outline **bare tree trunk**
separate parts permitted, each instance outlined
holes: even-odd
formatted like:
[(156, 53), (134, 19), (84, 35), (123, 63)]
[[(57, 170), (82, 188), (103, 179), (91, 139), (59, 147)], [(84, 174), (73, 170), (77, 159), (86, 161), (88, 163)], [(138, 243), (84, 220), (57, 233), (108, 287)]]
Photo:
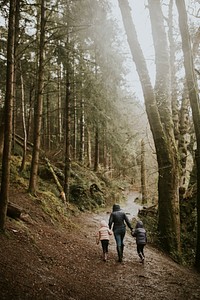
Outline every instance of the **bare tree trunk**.
[(106, 129), (104, 129), (103, 140), (103, 148), (102, 146), (103, 150), (103, 165), (105, 170), (108, 169), (108, 155), (107, 150), (106, 135)]
[(91, 148), (91, 136), (90, 131), (87, 127), (87, 152), (88, 162), (88, 166), (90, 169), (92, 165), (92, 161)]
[(109, 171), (110, 177), (111, 179), (113, 176), (113, 168), (112, 155), (112, 151), (110, 148), (110, 150), (109, 153), (110, 151), (109, 158), (109, 170), (110, 172)]
[(15, 67), (14, 74), (13, 93), (13, 105), (12, 112), (13, 110), (12, 125), (12, 150), (11, 150), (14, 154), (15, 152), (16, 147), (15, 136), (16, 131), (17, 113), (17, 108), (16, 101), (15, 101), (17, 97), (17, 73), (19, 66), (19, 55), (18, 51), (19, 37), (20, 32), (19, 28), (20, 14), (20, 0), (18, 1), (16, 1), (15, 16), (15, 31), (14, 50), (14, 62), (15, 60), (14, 69)]
[(42, 121), (43, 101), (44, 77), (44, 61), (45, 39), (45, 22), (46, 24), (45, 15), (45, 0), (41, 0), (41, 15), (40, 34), (39, 65), (38, 76), (37, 97), (37, 101), (35, 109), (34, 130), (34, 144), (32, 156), (31, 171), (29, 185), (29, 192), (34, 195), (36, 194), (37, 182), (38, 173), (39, 157), (41, 138), (40, 136), (41, 132)]
[(146, 173), (145, 156), (145, 149), (144, 140), (142, 140), (141, 143), (141, 188), (142, 200), (142, 204), (147, 204), (147, 198), (148, 200), (147, 193), (147, 182)]
[(80, 118), (80, 148), (79, 157), (79, 161), (83, 163), (84, 162), (85, 150), (85, 105), (84, 101), (83, 96), (81, 96), (80, 111), (80, 115), (81, 113)]
[(31, 131), (30, 128), (31, 130), (32, 121), (32, 117), (33, 101), (33, 93), (34, 87), (32, 86), (30, 86), (29, 95), (29, 109), (27, 119), (27, 139), (28, 141), (31, 135)]
[(22, 71), (21, 66), (20, 64), (20, 68), (21, 88), (21, 99), (22, 115), (22, 123), (24, 136), (23, 147), (23, 154), (22, 161), (20, 169), (20, 171), (23, 171), (25, 167), (26, 158), (27, 144), (27, 134), (26, 127), (25, 110), (25, 101), (24, 84)]
[(77, 102), (76, 93), (74, 93), (74, 114), (73, 123), (74, 121), (73, 128), (73, 156), (75, 161), (76, 161), (77, 155)]
[(64, 190), (66, 197), (67, 201), (69, 201), (69, 191), (70, 187), (69, 183), (71, 168), (71, 163), (70, 144), (71, 146), (70, 139), (70, 131), (71, 127), (70, 112), (70, 91), (69, 74), (69, 70), (66, 70), (66, 98), (65, 117), (65, 130), (66, 134), (65, 152), (65, 179)]
[(197, 144), (196, 154), (197, 176), (197, 239), (196, 258), (195, 265), (200, 272), (200, 108), (198, 90), (197, 85), (197, 81), (195, 77), (194, 67), (193, 60), (190, 37), (188, 27), (187, 14), (185, 4), (185, 2), (176, 0), (176, 5), (178, 10), (179, 18), (179, 25), (181, 34), (182, 42), (182, 46), (184, 57), (184, 64), (186, 76), (187, 85), (189, 94), (190, 104), (192, 109), (192, 113), (195, 131)]
[(58, 98), (57, 102), (58, 116), (58, 139), (59, 143), (61, 142), (62, 138), (62, 117), (61, 96), (61, 67), (59, 64), (58, 69), (58, 85), (57, 83), (58, 89)]
[(97, 172), (99, 168), (99, 129), (97, 124), (95, 134), (95, 148), (94, 163), (94, 171)]
[(16, 10), (17, 0), (10, 0), (9, 17), (8, 31), (7, 50), (7, 63), (6, 86), (5, 106), (5, 110), (4, 141), (4, 145), (2, 163), (1, 191), (0, 192), (0, 230), (5, 231), (5, 223), (9, 198), (10, 171), (11, 142), (12, 140), (12, 116), (13, 98), (14, 74), (15, 66), (14, 56), (15, 34), (15, 26)]
[(49, 93), (47, 90), (46, 103), (46, 118), (45, 118), (46, 120), (45, 124), (46, 124), (45, 128), (47, 129), (45, 129), (46, 135), (46, 145), (48, 150), (50, 151), (51, 149), (51, 121), (50, 106), (50, 102)]

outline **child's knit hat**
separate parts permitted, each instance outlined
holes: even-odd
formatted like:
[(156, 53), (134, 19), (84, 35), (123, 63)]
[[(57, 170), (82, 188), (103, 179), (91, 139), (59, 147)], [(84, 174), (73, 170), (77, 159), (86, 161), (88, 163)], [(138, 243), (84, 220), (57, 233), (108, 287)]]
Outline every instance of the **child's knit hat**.
[(108, 225), (106, 221), (104, 220), (103, 219), (100, 223), (100, 226), (103, 227), (108, 227)]

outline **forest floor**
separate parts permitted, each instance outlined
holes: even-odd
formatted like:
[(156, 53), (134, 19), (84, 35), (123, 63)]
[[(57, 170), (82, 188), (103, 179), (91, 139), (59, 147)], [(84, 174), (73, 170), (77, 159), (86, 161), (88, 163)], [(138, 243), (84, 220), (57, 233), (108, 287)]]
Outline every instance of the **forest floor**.
[(122, 263), (118, 263), (114, 238), (111, 236), (108, 262), (102, 260), (100, 245), (96, 245), (95, 237), (101, 219), (108, 219), (109, 212), (91, 213), (82, 213), (71, 217), (66, 226), (60, 225), (59, 221), (52, 220), (42, 207), (40, 201), (30, 201), (30, 197), (21, 191), (12, 191), (12, 202), (24, 207), (27, 212), (23, 219), (18, 221), (8, 218), (6, 225), (6, 234), (0, 234), (0, 299), (22, 300), (26, 299), (49, 300), (63, 299), (74, 300), (101, 300), (108, 299), (119, 300), (128, 299), (179, 300), (200, 299), (200, 275), (193, 270), (179, 265), (158, 250), (147, 244), (145, 249), (146, 259), (144, 264), (140, 263), (136, 253), (135, 241), (127, 231), (125, 243), (124, 259)]

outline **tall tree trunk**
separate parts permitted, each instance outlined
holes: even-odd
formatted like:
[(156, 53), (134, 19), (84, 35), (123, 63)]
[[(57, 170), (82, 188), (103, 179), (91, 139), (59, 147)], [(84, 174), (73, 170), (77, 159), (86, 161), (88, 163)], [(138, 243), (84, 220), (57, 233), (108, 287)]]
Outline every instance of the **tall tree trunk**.
[(92, 161), (91, 146), (91, 136), (90, 131), (87, 127), (87, 154), (88, 162), (88, 166), (90, 169), (92, 165)]
[(57, 101), (58, 117), (57, 121), (58, 123), (58, 142), (61, 143), (62, 137), (62, 109), (61, 105), (62, 101), (61, 96), (61, 66), (59, 63), (58, 70), (58, 84), (57, 82), (58, 90), (58, 97)]
[(69, 193), (70, 187), (69, 183), (71, 168), (71, 163), (70, 144), (71, 146), (70, 139), (70, 131), (71, 127), (70, 112), (70, 91), (69, 74), (69, 70), (70, 69), (66, 70), (66, 99), (65, 106), (65, 135), (66, 133), (65, 140), (65, 177), (64, 190), (67, 201), (69, 201)]
[(16, 133), (16, 123), (18, 118), (17, 113), (17, 105), (15, 100), (17, 99), (17, 72), (21, 72), (19, 70), (19, 50), (18, 50), (20, 31), (19, 25), (20, 19), (20, 0), (18, 1), (16, 1), (15, 16), (15, 31), (14, 50), (14, 62), (15, 60), (14, 69), (15, 67), (14, 74), (13, 93), (13, 105), (12, 112), (13, 110), (12, 125), (12, 140), (13, 138), (12, 145), (12, 152), (15, 153), (16, 147), (15, 135)]
[(198, 54), (199, 52), (200, 37), (200, 25), (196, 33), (194, 38), (193, 47), (192, 51), (195, 58)]
[(145, 149), (144, 140), (142, 140), (141, 143), (141, 188), (142, 200), (142, 204), (147, 204), (147, 182), (146, 173), (145, 156)]
[(7, 209), (9, 198), (10, 171), (11, 142), (12, 140), (12, 116), (13, 98), (14, 74), (15, 66), (14, 68), (15, 63), (14, 59), (15, 31), (16, 7), (18, 0), (10, 0), (9, 17), (8, 31), (7, 48), (7, 64), (6, 83), (5, 108), (5, 114), (4, 121), (5, 119), (4, 130), (4, 144), (2, 162), (1, 190), (0, 193), (0, 230), (5, 231), (5, 224)]
[(189, 115), (189, 103), (187, 87), (184, 86), (184, 89), (182, 97), (180, 113), (179, 114), (179, 129), (180, 133), (179, 137), (178, 146), (180, 161), (180, 187), (181, 195), (183, 196), (187, 187), (186, 175), (187, 169), (188, 148), (189, 141), (188, 138), (188, 133), (190, 128)]
[(85, 150), (85, 105), (83, 96), (81, 94), (80, 111), (80, 145), (79, 160), (82, 164), (84, 162)]
[(94, 163), (94, 171), (97, 172), (99, 167), (99, 129), (97, 124), (95, 134), (95, 148)]
[(45, 141), (46, 141), (45, 145), (50, 152), (51, 148), (51, 121), (50, 106), (50, 102), (49, 91), (47, 91), (46, 100), (46, 123), (45, 121), (46, 125), (45, 127), (46, 129), (46, 137)]
[[(127, 35), (128, 42), (131, 50), (133, 60), (135, 63), (142, 87), (145, 101), (146, 110), (154, 140), (156, 150), (158, 165), (159, 176), (158, 181), (159, 205), (159, 228), (162, 246), (167, 252), (174, 256), (175, 250), (179, 255), (180, 249), (180, 229), (179, 212), (178, 189), (177, 154), (173, 152), (176, 148), (172, 133), (173, 129), (170, 108), (169, 110), (170, 99), (166, 99), (166, 95), (164, 95), (164, 103), (162, 103), (162, 107), (158, 112), (158, 107), (156, 101), (162, 101), (163, 93), (167, 92), (167, 96), (168, 98), (168, 93), (165, 81), (161, 81), (163, 74), (162, 67), (168, 72), (168, 62), (163, 66), (158, 65), (156, 91), (158, 95), (156, 99), (151, 83), (143, 54), (137, 38), (136, 30), (131, 17), (130, 8), (127, 1), (123, 0), (118, 0), (122, 15), (123, 21)], [(163, 58), (165, 59), (165, 53), (160, 52), (156, 58), (158, 64), (161, 57), (164, 54)], [(155, 1), (155, 4), (158, 8), (159, 14), (161, 10), (159, 1)], [(159, 24), (162, 30), (163, 30), (163, 24)], [(163, 32), (161, 32), (161, 41), (163, 37)], [(161, 42), (157, 40), (157, 47)], [(170, 128), (170, 133), (168, 130), (168, 125)], [(169, 75), (169, 72), (163, 76)], [(152, 5), (151, 1), (148, 5)], [(161, 50), (164, 50), (162, 45)], [(159, 114), (160, 111), (161, 117)]]
[(44, 62), (45, 40), (45, 22), (46, 24), (45, 15), (45, 0), (41, 0), (41, 8), (40, 39), (39, 60), (38, 80), (36, 105), (35, 109), (34, 122), (34, 143), (32, 157), (31, 167), (31, 171), (29, 185), (29, 191), (32, 195), (36, 194), (37, 182), (39, 162), (39, 157), (41, 138), (40, 136), (42, 123), (43, 101), (44, 78)]
[(171, 99), (172, 115), (174, 126), (174, 133), (175, 139), (178, 145), (179, 133), (179, 116), (177, 92), (177, 80), (176, 75), (175, 56), (176, 52), (175, 51), (176, 48), (175, 45), (173, 33), (173, 6), (174, 0), (170, 0), (169, 6), (168, 23), (169, 30), (168, 33), (170, 52), (170, 79), (171, 85), (170, 83), (171, 95)]
[(178, 10), (179, 18), (179, 25), (181, 34), (182, 42), (182, 46), (184, 57), (184, 63), (185, 71), (190, 103), (192, 109), (192, 113), (194, 125), (197, 144), (196, 154), (195, 159), (196, 157), (197, 173), (197, 243), (196, 256), (195, 265), (200, 272), (200, 108), (198, 90), (197, 85), (197, 81), (195, 77), (193, 58), (192, 53), (190, 37), (188, 27), (187, 14), (185, 4), (185, 2), (176, 0), (176, 5)]
[[(172, 254), (176, 248), (179, 255), (180, 249), (180, 218), (179, 195), (179, 170), (178, 153), (174, 135), (174, 129), (172, 117), (171, 102), (170, 92), (169, 88), (170, 84), (170, 65), (169, 61), (167, 37), (165, 31), (163, 16), (161, 8), (160, 0), (148, 0), (153, 39), (154, 43), (156, 66), (156, 76), (155, 91), (154, 91), (159, 112), (162, 124), (165, 131), (165, 135), (167, 143), (166, 146), (168, 154), (168, 160), (167, 164), (162, 164), (162, 168), (161, 172), (163, 177), (159, 181), (159, 227), (163, 229), (162, 238), (163, 234), (168, 235), (168, 238), (175, 239), (175, 243), (171, 242), (171, 250)], [(167, 225), (171, 227), (171, 232), (166, 229)], [(167, 158), (164, 155), (162, 159)], [(168, 198), (166, 195), (167, 191)]]
[(21, 100), (22, 118), (22, 124), (24, 137), (23, 148), (23, 154), (22, 161), (20, 169), (20, 171), (23, 171), (25, 167), (26, 158), (27, 144), (27, 133), (26, 126), (25, 109), (25, 98), (24, 83), (22, 71), (21, 64), (20, 65), (20, 69), (21, 87)]
[(73, 108), (74, 113), (73, 122), (73, 157), (76, 162), (77, 154), (77, 102), (76, 93), (75, 91), (73, 99), (74, 105), (74, 110)]
[(32, 86), (30, 86), (29, 93), (29, 109), (27, 119), (27, 140), (29, 140), (31, 134), (32, 116), (33, 100), (33, 95), (34, 87)]
[(102, 159), (103, 159), (102, 163), (105, 170), (109, 169), (108, 168), (108, 152), (106, 140), (107, 140), (106, 137), (106, 129), (104, 129), (103, 132), (103, 138), (102, 153), (103, 151), (102, 155)]

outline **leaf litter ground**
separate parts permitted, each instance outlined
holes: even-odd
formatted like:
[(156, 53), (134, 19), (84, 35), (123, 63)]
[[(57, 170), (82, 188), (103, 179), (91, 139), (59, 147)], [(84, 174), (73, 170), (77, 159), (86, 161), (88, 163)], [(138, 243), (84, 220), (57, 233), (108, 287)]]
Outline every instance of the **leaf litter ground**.
[(106, 299), (125, 300), (134, 299), (139, 300), (143, 299), (148, 300), (179, 300), (200, 299), (200, 275), (193, 270), (181, 266), (177, 264), (158, 250), (148, 245), (145, 249), (146, 259), (144, 264), (140, 263), (137, 255), (135, 241), (127, 231), (125, 242), (124, 260), (121, 264), (117, 262), (116, 248), (114, 238), (111, 237), (109, 249), (109, 258), (107, 262), (102, 261), (101, 246), (95, 244), (95, 236), (101, 219), (108, 219), (109, 214), (105, 212), (99, 213), (82, 213), (76, 216), (71, 216), (71, 222), (64, 227), (52, 221), (48, 215), (41, 209), (41, 205), (31, 200), (26, 193), (12, 191), (12, 202), (24, 207), (28, 214), (24, 220), (18, 221), (8, 218), (6, 225), (6, 234), (0, 236), (0, 300), (15, 300), (33, 299), (38, 300), (60, 300), (64, 299), (71, 300), (102, 300)]

